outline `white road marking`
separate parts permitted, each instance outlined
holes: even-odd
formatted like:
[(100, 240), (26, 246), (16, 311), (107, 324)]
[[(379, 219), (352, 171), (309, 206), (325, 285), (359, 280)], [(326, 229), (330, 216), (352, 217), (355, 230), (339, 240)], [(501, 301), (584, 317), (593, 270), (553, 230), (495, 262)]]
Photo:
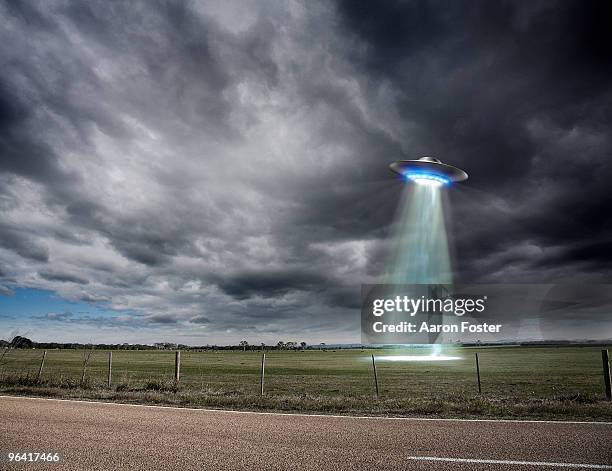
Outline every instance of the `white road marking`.
[(207, 412), (237, 414), (250, 414), (301, 417), (339, 418), (350, 419), (417, 421), (458, 422), (526, 423), (541, 424), (557, 424), (561, 425), (566, 424), (600, 425), (611, 426), (612, 422), (592, 421), (566, 421), (544, 420), (496, 419), (476, 419), (401, 417), (367, 416), (342, 415), (326, 414), (313, 414), (282, 412), (249, 411), (222, 409), (197, 408), (163, 405), (156, 405), (86, 400), (12, 395), (0, 395), (0, 398), (55, 401), (64, 402), (70, 402), (103, 405), (108, 405), (149, 408), (168, 409)]
[(453, 458), (436, 457), (416, 456), (411, 456), (406, 458), (410, 460), (423, 461), (454, 462), (459, 463), (491, 464), (502, 465), (516, 465), (539, 466), (575, 468), (600, 469), (612, 469), (612, 465), (592, 464), (582, 464), (574, 463), (552, 462), (527, 461), (505, 460), (479, 459)]

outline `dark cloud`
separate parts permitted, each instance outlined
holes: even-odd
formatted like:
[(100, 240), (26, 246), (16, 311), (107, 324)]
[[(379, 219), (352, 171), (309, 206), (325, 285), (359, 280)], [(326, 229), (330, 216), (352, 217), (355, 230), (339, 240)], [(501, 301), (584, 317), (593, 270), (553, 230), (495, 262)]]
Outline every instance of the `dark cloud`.
[(45, 279), (51, 281), (68, 282), (80, 284), (87, 284), (89, 280), (70, 274), (71, 273), (66, 273), (55, 271), (42, 271), (38, 274)]
[(266, 297), (275, 297), (293, 290), (306, 291), (315, 291), (324, 287), (330, 281), (325, 278), (324, 274), (311, 272), (304, 270), (293, 270), (289, 269), (271, 270), (256, 270), (231, 275), (219, 280), (215, 282), (223, 292), (238, 299), (245, 299), (256, 295)]
[(91, 303), (102, 302), (107, 302), (111, 300), (107, 297), (108, 296), (89, 294), (91, 293), (84, 293), (79, 296), (78, 295), (78, 300)]
[[(50, 312), (44, 315), (31, 317), (34, 321), (47, 323), (64, 325), (69, 326), (74, 329), (82, 328), (83, 326), (96, 329), (100, 328), (111, 329), (136, 329), (143, 327), (142, 320), (136, 317), (124, 316), (100, 315), (92, 315), (91, 313), (83, 312), (75, 313), (67, 311), (63, 312)], [(95, 330), (92, 332), (95, 334)]]
[(30, 178), (37, 181), (56, 180), (60, 182), (67, 177), (66, 173), (59, 168), (56, 156), (52, 148), (27, 132), (26, 123), (33, 110), (29, 109), (28, 104), (22, 102), (21, 97), (15, 94), (15, 90), (10, 90), (8, 85), (0, 81), (0, 153), (3, 157), (0, 161), (0, 171), (12, 173)]
[(431, 155), (467, 169), (471, 180), (448, 193), (450, 231), (458, 281), (554, 281), (565, 279), (607, 281), (612, 273), (610, 193), (612, 146), (609, 129), (612, 107), (612, 64), (608, 2), (482, 2), (461, 3), (444, 1), (310, 2), (299, 9), (287, 3), (163, 2), (29, 4), (9, 1), (0, 5), (0, 53), (3, 65), (0, 92), (0, 267), (12, 284), (49, 289), (70, 300), (101, 302), (127, 316), (67, 316), (65, 322), (95, 326), (141, 326), (170, 330), (190, 325), (194, 343), (207, 343), (200, 336), (239, 340), (249, 331), (268, 341), (298, 331), (308, 340), (356, 340), (359, 284), (376, 281), (384, 268), (390, 228), (403, 187), (386, 169), (391, 160)]
[(146, 321), (154, 323), (159, 324), (176, 324), (178, 321), (177, 317), (171, 314), (162, 314), (158, 315), (150, 316)]
[(6, 249), (14, 251), (22, 257), (28, 259), (41, 262), (47, 262), (49, 257), (48, 249), (43, 242), (16, 227), (11, 227), (7, 225), (0, 223), (0, 246)]

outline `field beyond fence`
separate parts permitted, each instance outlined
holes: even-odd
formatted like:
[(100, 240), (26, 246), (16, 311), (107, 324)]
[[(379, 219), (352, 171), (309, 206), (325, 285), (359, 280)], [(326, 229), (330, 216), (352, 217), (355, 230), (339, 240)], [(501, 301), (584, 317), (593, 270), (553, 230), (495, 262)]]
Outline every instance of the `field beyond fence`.
[[(0, 391), (11, 393), (174, 404), (201, 407), (222, 407), (319, 412), (408, 415), (536, 417), (571, 419), (612, 420), (612, 405), (606, 401), (602, 371), (601, 347), (506, 347), (502, 348), (446, 348), (444, 354), (461, 357), (454, 361), (384, 361), (385, 356), (429, 354), (427, 349), (326, 350), (266, 351), (264, 397), (260, 391), (261, 351), (181, 351), (180, 383), (175, 382), (175, 351), (155, 351), (113, 350), (111, 386), (108, 386), (108, 351), (94, 350), (87, 363), (83, 382), (83, 366), (88, 350), (48, 350), (40, 373), (43, 350), (11, 350), (0, 366)], [(380, 396), (376, 398), (371, 357), (372, 353), (377, 359), (376, 365)], [(479, 357), (482, 391), (479, 395), (475, 365), (475, 352)]]

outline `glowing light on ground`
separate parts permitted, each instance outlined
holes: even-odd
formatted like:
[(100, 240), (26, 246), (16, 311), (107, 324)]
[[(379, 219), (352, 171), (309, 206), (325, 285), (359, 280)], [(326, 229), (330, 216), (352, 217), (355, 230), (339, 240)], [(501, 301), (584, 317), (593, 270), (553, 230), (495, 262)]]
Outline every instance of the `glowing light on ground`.
[(382, 356), (376, 357), (377, 362), (378, 361), (409, 362), (430, 362), (445, 361), (462, 360), (463, 358), (458, 356), (440, 355), (434, 354), (432, 355), (402, 355)]

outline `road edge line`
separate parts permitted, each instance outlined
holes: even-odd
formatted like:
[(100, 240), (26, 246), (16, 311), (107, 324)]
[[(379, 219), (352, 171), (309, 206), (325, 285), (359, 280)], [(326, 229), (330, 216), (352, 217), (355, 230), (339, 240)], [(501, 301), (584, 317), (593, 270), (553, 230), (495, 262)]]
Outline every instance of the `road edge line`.
[(307, 417), (340, 418), (371, 420), (421, 421), (456, 422), (476, 422), (509, 423), (555, 424), (582, 425), (600, 425), (611, 426), (612, 422), (588, 421), (537, 420), (529, 419), (477, 419), (443, 418), (397, 417), (369, 416), (341, 415), (335, 414), (314, 414), (283, 412), (259, 411), (186, 407), (167, 405), (130, 403), (89, 400), (68, 398), (57, 398), (33, 396), (11, 395), (0, 395), (0, 399), (4, 398), (34, 400), (44, 400), (51, 401), (106, 405), (113, 405), (150, 408), (182, 410), (208, 412), (239, 414), (250, 414)]

